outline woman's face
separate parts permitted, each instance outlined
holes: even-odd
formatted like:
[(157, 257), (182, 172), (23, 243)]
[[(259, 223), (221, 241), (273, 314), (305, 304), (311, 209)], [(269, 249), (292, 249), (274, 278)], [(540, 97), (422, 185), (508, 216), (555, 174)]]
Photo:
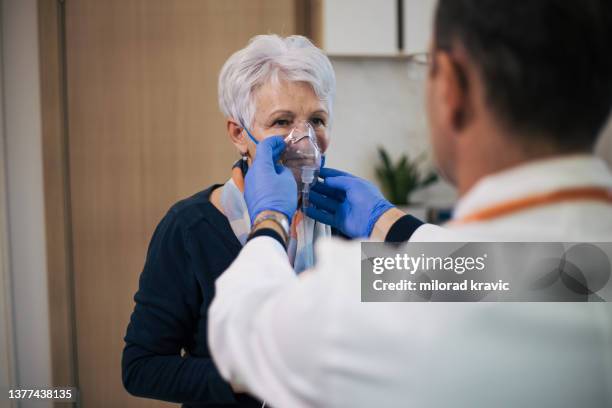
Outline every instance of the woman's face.
[[(321, 152), (325, 152), (329, 144), (328, 124), (329, 116), (325, 104), (319, 99), (310, 85), (303, 82), (280, 81), (276, 83), (268, 83), (260, 87), (254, 94), (256, 108), (253, 122), (249, 130), (253, 136), (259, 141), (271, 136), (278, 135), (286, 136), (295, 127), (303, 128), (305, 122), (309, 123), (315, 131), (317, 142)], [(250, 158), (255, 156), (256, 145), (244, 134), (248, 141), (248, 150)]]

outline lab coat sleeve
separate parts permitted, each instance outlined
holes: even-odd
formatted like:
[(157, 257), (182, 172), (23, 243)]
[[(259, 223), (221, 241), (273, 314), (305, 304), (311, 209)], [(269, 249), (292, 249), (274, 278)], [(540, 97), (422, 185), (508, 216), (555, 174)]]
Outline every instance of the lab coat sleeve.
[(323, 405), (322, 397), (329, 385), (325, 378), (323, 363), (329, 357), (325, 347), (325, 340), (330, 330), (333, 298), (327, 292), (326, 276), (316, 271), (306, 271), (298, 278), (289, 263), (283, 247), (274, 239), (266, 236), (253, 239), (247, 243), (236, 260), (216, 282), (216, 294), (209, 311), (209, 342), (213, 358), (223, 377), (228, 380), (236, 387), (245, 389), (268, 402), (271, 406), (302, 407)]
[(478, 240), (478, 238), (474, 236), (470, 236), (464, 233), (461, 233), (452, 229), (431, 224), (424, 224), (417, 229), (416, 229), (410, 237), (409, 242), (466, 242), (470, 240)]

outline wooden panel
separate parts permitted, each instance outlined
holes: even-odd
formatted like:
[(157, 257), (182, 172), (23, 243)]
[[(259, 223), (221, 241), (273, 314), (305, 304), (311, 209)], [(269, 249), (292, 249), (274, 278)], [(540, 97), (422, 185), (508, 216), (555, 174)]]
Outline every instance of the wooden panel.
[(324, 48), (323, 40), (324, 36), (323, 29), (323, 0), (309, 0), (310, 10), (310, 17), (308, 31), (310, 37), (314, 43), (316, 45), (320, 48)]
[(295, 0), (295, 19), (296, 25), (295, 29), (296, 33), (308, 37), (313, 43), (319, 47), (322, 47), (322, 18), (323, 0)]
[(148, 242), (157, 223), (171, 204), (215, 182), (224, 182), (229, 176), (230, 165), (237, 155), (225, 134), (224, 120), (217, 107), (217, 77), (222, 64), (232, 52), (244, 46), (249, 38), (255, 34), (272, 32), (287, 34), (294, 32), (294, 2), (282, 0), (176, 0), (66, 0), (66, 8), (69, 158), (79, 382), (84, 407), (116, 407), (165, 406), (161, 403), (129, 397), (121, 385), (120, 362), (123, 339)]

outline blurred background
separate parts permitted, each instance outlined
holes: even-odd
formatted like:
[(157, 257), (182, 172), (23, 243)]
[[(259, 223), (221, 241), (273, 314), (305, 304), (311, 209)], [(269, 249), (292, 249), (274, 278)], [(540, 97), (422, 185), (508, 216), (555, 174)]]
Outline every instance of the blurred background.
[[(2, 0), (1, 18), (0, 153), (0, 390), (18, 386), (78, 386), (81, 407), (172, 406), (129, 396), (121, 385), (120, 362), (123, 340), (148, 243), (154, 228), (171, 204), (214, 183), (224, 183), (237, 154), (227, 138), (224, 120), (217, 106), (217, 77), (223, 62), (257, 33), (305, 34), (329, 54), (337, 75), (337, 96), (327, 164), (378, 182), (392, 201), (436, 222), (444, 219), (456, 198), (452, 188), (436, 177), (428, 145), (426, 120), (423, 104), (425, 69), (423, 54), (427, 49), (435, 0)], [(597, 153), (612, 164), (612, 128), (602, 134)], [(402, 189), (397, 180), (409, 180), (414, 188)], [(22, 402), (20, 406), (45, 406), (40, 403)], [(12, 406), (1, 396), (0, 406)]]

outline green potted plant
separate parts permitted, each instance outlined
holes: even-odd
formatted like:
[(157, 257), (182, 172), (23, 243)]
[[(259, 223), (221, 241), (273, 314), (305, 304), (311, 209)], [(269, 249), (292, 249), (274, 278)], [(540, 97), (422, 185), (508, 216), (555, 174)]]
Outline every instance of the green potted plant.
[[(412, 160), (405, 154), (401, 156), (397, 162), (393, 162), (384, 148), (378, 147), (380, 162), (376, 167), (376, 176), (381, 185), (383, 192), (388, 200), (393, 204), (399, 207), (414, 207), (416, 203), (411, 200), (411, 197), (414, 192), (430, 185), (438, 180), (437, 174), (433, 172), (424, 172), (419, 169), (419, 166), (425, 158), (424, 153)], [(424, 208), (422, 211), (424, 216)]]

